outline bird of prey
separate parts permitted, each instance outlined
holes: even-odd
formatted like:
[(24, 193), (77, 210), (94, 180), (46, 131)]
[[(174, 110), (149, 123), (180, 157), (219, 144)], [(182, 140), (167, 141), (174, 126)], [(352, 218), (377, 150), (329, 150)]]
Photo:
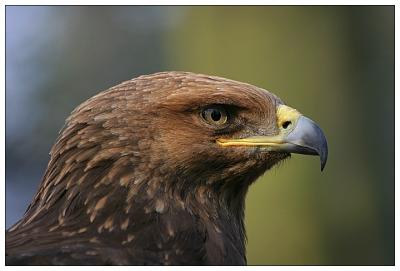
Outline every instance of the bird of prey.
[(244, 215), (244, 203), (248, 188), (259, 176), (292, 153), (319, 155), (322, 171), (327, 159), (327, 143), (323, 132), (315, 122), (288, 106), (274, 94), (255, 86), (223, 78), (186, 72), (163, 72), (132, 79), (102, 92), (84, 102), (71, 113), (50, 152), (50, 160), (38, 190), (22, 219), (6, 231), (6, 265), (246, 265)]

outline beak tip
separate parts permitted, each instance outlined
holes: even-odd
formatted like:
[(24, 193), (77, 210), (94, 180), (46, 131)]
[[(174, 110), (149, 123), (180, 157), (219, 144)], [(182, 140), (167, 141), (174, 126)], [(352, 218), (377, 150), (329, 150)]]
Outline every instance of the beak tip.
[(323, 150), (319, 152), (321, 168), (321, 173), (324, 169), (327, 161), (328, 152), (326, 140), (325, 138), (324, 146)]
[(322, 162), (321, 160), (321, 172), (324, 170), (326, 162)]

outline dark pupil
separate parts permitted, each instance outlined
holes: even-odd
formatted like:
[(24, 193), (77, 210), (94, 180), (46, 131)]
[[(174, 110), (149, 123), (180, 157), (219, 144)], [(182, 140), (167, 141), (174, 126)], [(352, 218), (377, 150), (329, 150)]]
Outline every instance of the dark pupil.
[(214, 121), (219, 121), (221, 118), (221, 112), (218, 110), (213, 109), (211, 113), (211, 119)]

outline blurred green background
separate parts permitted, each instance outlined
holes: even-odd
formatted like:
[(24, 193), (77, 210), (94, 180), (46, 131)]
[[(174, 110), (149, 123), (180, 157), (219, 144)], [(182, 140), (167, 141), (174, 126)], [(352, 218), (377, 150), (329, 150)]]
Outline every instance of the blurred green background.
[(302, 6), (172, 7), (85, 7), (7, 6), (6, 12), (6, 222), (8, 227), (21, 217), (36, 189), (48, 162), (48, 153), (65, 119), (78, 104), (98, 92), (125, 80), (144, 74), (167, 70), (182, 70), (222, 76), (260, 86), (280, 96), (284, 101), (320, 124), (326, 134), (329, 145), (329, 158), (324, 172), (320, 173), (318, 158), (293, 155), (291, 159), (267, 173), (251, 187), (246, 204), (247, 248), (248, 264), (256, 265), (394, 265), (394, 6)]

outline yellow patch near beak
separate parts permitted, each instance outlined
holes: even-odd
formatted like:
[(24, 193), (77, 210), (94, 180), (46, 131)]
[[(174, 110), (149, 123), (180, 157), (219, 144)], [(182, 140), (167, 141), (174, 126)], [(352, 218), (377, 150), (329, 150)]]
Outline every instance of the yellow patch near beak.
[(278, 106), (276, 115), (277, 117), (277, 124), (279, 128), (284, 127), (287, 122), (291, 122), (291, 125), (294, 126), (297, 120), (301, 115), (297, 110), (288, 106), (284, 105), (279, 105), (281, 106)]
[(279, 132), (277, 135), (270, 136), (260, 135), (256, 135), (244, 138), (234, 139), (221, 138), (216, 140), (218, 144), (223, 147), (239, 146), (248, 147), (260, 147), (265, 148), (266, 151), (272, 151), (313, 155), (319, 155), (321, 163), (321, 171), (324, 167), (327, 159), (328, 151), (327, 142), (325, 136), (319, 126), (312, 120), (302, 115), (296, 110), (285, 105), (281, 105), (277, 107), (276, 116), (276, 122)]
[(301, 115), (297, 110), (285, 105), (278, 105), (276, 113), (276, 122), (280, 132), (278, 135), (270, 136), (266, 136), (258, 135), (246, 138), (236, 139), (217, 139), (218, 144), (225, 147), (230, 146), (277, 146), (286, 143), (285, 140), (286, 135), (292, 131), (296, 125), (298, 119)]

